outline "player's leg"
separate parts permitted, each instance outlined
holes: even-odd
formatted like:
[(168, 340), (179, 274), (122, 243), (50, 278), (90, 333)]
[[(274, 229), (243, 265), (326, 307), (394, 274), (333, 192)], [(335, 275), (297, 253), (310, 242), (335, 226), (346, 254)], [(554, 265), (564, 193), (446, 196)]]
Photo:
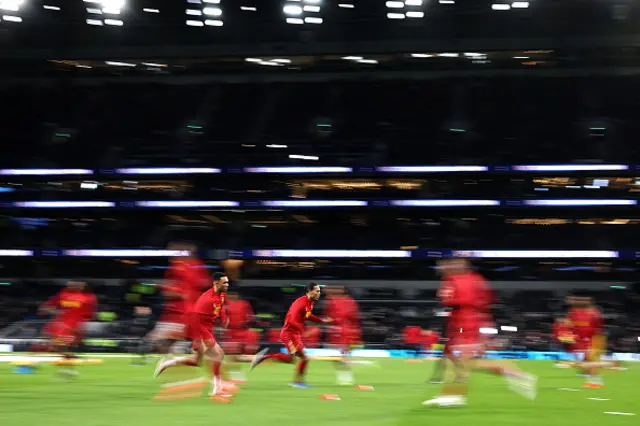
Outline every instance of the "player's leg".
[(513, 362), (506, 360), (501, 360), (479, 359), (474, 362), (473, 370), (486, 372), (495, 375), (503, 376), (508, 382), (510, 390), (523, 396), (529, 399), (535, 399), (537, 392), (537, 377), (523, 371)]
[(466, 404), (466, 398), (468, 387), (468, 380), (471, 373), (474, 354), (473, 348), (469, 347), (472, 345), (458, 345), (453, 342), (450, 346), (451, 356), (456, 358), (454, 365), (456, 376), (455, 382), (445, 384), (441, 390), (440, 394), (436, 397), (432, 399), (424, 401), (422, 405), (431, 406), (438, 406), (442, 407), (457, 406), (461, 406)]
[(246, 383), (247, 379), (242, 369), (240, 358), (244, 351), (244, 334), (243, 330), (229, 330), (226, 336), (226, 341), (223, 347), (226, 354), (225, 358), (226, 362), (226, 366), (231, 380), (234, 384), (241, 384)]
[(455, 363), (455, 358), (451, 351), (451, 345), (447, 342), (444, 347), (441, 358), (437, 361), (429, 383), (434, 384), (440, 384), (444, 383), (444, 374), (446, 370), (447, 360), (450, 360)]
[(281, 339), (283, 344), (287, 350), (287, 353), (279, 352), (269, 354), (269, 348), (266, 348), (258, 352), (253, 359), (250, 368), (252, 370), (262, 363), (268, 360), (273, 360), (278, 362), (290, 364), (294, 362), (294, 354), (302, 348), (301, 343), (299, 346), (294, 342), (301, 339), (295, 339), (295, 336), (289, 333), (281, 333)]
[(170, 359), (164, 358), (159, 360), (154, 371), (154, 377), (157, 377), (165, 371), (170, 368), (178, 366), (183, 366), (196, 367), (200, 366), (204, 357), (205, 347), (202, 340), (194, 340), (193, 345), (194, 354)]
[(340, 343), (336, 346), (342, 355), (334, 362), (336, 373), (337, 384), (344, 386), (353, 385), (354, 381), (353, 373), (349, 359), (349, 355), (351, 351), (351, 345), (350, 340), (346, 337), (341, 337)]

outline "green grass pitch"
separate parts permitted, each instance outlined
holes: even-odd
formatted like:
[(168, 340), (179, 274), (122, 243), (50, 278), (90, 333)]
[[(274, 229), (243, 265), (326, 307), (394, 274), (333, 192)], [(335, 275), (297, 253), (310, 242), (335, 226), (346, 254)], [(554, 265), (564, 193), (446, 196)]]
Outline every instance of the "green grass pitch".
[[(160, 384), (152, 379), (153, 366), (133, 367), (124, 358), (107, 358), (102, 365), (78, 367), (80, 377), (71, 383), (53, 382), (55, 366), (43, 365), (34, 375), (15, 375), (10, 365), (0, 362), (0, 425), (5, 426), (181, 426), (286, 426), (294, 424), (308, 426), (360, 426), (407, 425), (469, 426), (522, 425), (541, 426), (640, 425), (640, 368), (632, 363), (628, 371), (605, 372), (606, 388), (599, 390), (581, 390), (582, 380), (573, 369), (555, 369), (550, 362), (520, 362), (523, 368), (540, 376), (539, 395), (537, 401), (529, 401), (509, 392), (503, 379), (479, 373), (472, 377), (468, 407), (442, 409), (422, 407), (422, 401), (437, 394), (440, 386), (424, 384), (433, 367), (433, 362), (412, 364), (401, 360), (377, 360), (378, 366), (354, 366), (357, 384), (375, 386), (374, 392), (336, 386), (333, 366), (328, 361), (311, 361), (307, 379), (314, 389), (294, 389), (287, 386), (293, 366), (272, 364), (262, 365), (254, 371), (230, 404), (224, 405), (211, 402), (205, 397), (172, 401), (151, 401), (160, 389)], [(321, 394), (338, 394), (342, 400), (336, 401), (320, 400)], [(635, 416), (609, 415), (604, 412), (635, 413)], [(563, 391), (558, 388), (572, 388), (580, 391)]]

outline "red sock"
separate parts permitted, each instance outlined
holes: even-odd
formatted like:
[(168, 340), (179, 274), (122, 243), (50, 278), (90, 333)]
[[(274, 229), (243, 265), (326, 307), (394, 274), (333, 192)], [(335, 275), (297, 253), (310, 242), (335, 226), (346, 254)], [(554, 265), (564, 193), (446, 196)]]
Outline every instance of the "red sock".
[(264, 360), (271, 359), (279, 361), (279, 362), (288, 363), (288, 364), (293, 363), (293, 356), (289, 354), (281, 353), (275, 353), (265, 356)]
[(301, 381), (303, 381), (304, 374), (305, 374), (308, 363), (308, 359), (304, 359), (299, 362), (297, 367), (298, 379)]

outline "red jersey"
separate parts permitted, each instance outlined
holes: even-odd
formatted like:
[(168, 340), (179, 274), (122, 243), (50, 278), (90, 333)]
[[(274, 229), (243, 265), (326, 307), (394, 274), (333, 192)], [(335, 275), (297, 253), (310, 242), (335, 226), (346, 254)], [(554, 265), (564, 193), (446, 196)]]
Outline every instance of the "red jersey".
[(176, 258), (172, 260), (166, 275), (166, 281), (162, 289), (172, 293), (176, 293), (178, 297), (167, 298), (164, 305), (164, 311), (172, 313), (181, 314), (190, 310), (204, 290), (211, 285), (211, 279), (203, 262), (195, 258)]
[(227, 314), (229, 318), (229, 328), (234, 329), (246, 329), (248, 326), (254, 315), (251, 305), (246, 300), (227, 300), (226, 305), (228, 310)]
[(574, 333), (580, 338), (590, 338), (600, 333), (603, 327), (603, 319), (599, 310), (594, 307), (587, 307), (585, 308), (572, 308), (568, 313), (567, 317), (571, 323)]
[(570, 324), (558, 322), (555, 322), (553, 326), (553, 331), (552, 329), (554, 339), (558, 342), (562, 343), (566, 343), (564, 339), (570, 339), (568, 340), (574, 339), (574, 335), (572, 327)]
[(42, 306), (56, 308), (56, 321), (66, 324), (70, 326), (74, 326), (82, 322), (88, 321), (92, 319), (97, 308), (97, 299), (93, 293), (67, 289), (63, 289), (53, 297), (44, 303)]
[(451, 314), (448, 318), (448, 329), (453, 330), (463, 329), (466, 330), (477, 330), (485, 324), (490, 318), (490, 307), (492, 303), (492, 293), (484, 277), (474, 272), (467, 272), (451, 275), (444, 281), (438, 293), (441, 303), (443, 306), (452, 308)]
[(200, 296), (193, 307), (192, 312), (197, 318), (198, 323), (213, 328), (215, 321), (219, 318), (224, 322), (226, 321), (227, 317), (224, 307), (225, 303), (226, 293), (217, 293), (213, 287)]
[(303, 333), (305, 328), (304, 324), (307, 319), (314, 322), (321, 323), (322, 319), (312, 314), (314, 303), (305, 295), (295, 300), (290, 307), (286, 315), (284, 325), (282, 329), (282, 333)]
[(325, 310), (328, 316), (334, 319), (336, 326), (350, 328), (355, 327), (359, 327), (360, 321), (358, 304), (356, 303), (354, 299), (347, 295), (342, 295), (338, 296), (332, 296), (326, 299), (326, 303)]

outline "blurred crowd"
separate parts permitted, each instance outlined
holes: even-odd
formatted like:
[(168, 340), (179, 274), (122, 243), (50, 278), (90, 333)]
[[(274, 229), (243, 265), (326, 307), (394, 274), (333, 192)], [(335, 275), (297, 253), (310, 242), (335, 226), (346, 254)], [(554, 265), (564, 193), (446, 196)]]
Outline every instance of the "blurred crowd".
[[(407, 342), (407, 330), (419, 328), (423, 332), (442, 333), (443, 322), (438, 313), (435, 290), (427, 290), (354, 287), (349, 290), (360, 306), (363, 343), (369, 348), (406, 348), (412, 341)], [(499, 331), (498, 338), (505, 341), (505, 349), (546, 351), (560, 349), (560, 345), (553, 340), (552, 329), (554, 321), (566, 313), (565, 294), (551, 291), (526, 290), (522, 291), (499, 291), (493, 310), (496, 327)], [(155, 287), (128, 281), (122, 285), (110, 286), (93, 283), (90, 288), (98, 296), (99, 306), (96, 322), (104, 323), (102, 327), (92, 327), (86, 337), (96, 339), (119, 339), (132, 337), (133, 312), (140, 307), (149, 307), (155, 316), (161, 310), (162, 300)], [(37, 309), (40, 303), (56, 292), (57, 287), (43, 282), (22, 282), (0, 288), (0, 338), (32, 338), (37, 337), (44, 318), (37, 316)], [(623, 289), (614, 289), (606, 291), (584, 292), (580, 294), (592, 296), (604, 315), (610, 350), (617, 352), (640, 352), (640, 292)], [(299, 293), (295, 287), (238, 287), (240, 296), (250, 303), (255, 314), (251, 327), (259, 332), (263, 343), (271, 341), (278, 342), (278, 333), (271, 332), (282, 326), (286, 310)], [(323, 330), (318, 330), (317, 337), (308, 345), (319, 347), (323, 345)], [(323, 314), (324, 307), (321, 299), (315, 311)], [(500, 330), (505, 326), (517, 331)]]

